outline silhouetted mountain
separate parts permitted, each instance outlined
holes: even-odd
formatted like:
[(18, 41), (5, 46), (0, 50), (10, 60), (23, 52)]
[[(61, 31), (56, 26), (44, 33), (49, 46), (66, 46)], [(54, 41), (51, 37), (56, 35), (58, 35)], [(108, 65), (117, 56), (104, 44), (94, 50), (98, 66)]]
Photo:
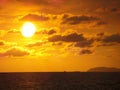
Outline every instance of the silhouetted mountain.
[(88, 72), (120, 72), (120, 69), (118, 68), (114, 68), (110, 67), (112, 68), (108, 67), (94, 67), (96, 68), (92, 68), (87, 71)]

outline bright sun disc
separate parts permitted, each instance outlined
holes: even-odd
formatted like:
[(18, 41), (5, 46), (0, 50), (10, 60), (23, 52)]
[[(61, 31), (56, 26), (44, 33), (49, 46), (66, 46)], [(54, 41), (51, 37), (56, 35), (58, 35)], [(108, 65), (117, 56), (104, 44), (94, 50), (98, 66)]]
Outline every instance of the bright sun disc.
[(31, 37), (35, 34), (36, 28), (34, 24), (30, 22), (26, 22), (22, 27), (21, 30), (22, 35), (25, 37)]

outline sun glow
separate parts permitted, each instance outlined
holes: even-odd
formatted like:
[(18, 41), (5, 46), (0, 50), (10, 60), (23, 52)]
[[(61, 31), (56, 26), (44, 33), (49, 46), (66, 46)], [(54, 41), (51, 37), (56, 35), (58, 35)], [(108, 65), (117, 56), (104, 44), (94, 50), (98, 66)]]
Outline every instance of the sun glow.
[(21, 32), (24, 37), (31, 37), (35, 34), (36, 30), (36, 28), (34, 24), (30, 22), (26, 22), (23, 26), (22, 25)]

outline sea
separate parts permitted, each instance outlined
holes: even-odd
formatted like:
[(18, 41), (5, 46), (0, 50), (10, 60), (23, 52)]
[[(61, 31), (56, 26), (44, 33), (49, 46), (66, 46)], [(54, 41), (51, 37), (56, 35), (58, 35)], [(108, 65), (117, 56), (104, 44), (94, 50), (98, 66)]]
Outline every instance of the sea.
[(21, 73), (0, 73), (0, 90), (120, 90), (120, 72), (23, 72)]

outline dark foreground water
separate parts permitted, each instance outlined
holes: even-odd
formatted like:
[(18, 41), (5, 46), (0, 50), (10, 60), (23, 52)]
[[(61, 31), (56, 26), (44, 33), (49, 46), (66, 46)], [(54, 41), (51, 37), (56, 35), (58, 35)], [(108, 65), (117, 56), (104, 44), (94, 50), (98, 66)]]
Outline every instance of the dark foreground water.
[(120, 90), (120, 73), (87, 73), (70, 73), (65, 72), (61, 73), (1, 73), (0, 76), (0, 90)]

